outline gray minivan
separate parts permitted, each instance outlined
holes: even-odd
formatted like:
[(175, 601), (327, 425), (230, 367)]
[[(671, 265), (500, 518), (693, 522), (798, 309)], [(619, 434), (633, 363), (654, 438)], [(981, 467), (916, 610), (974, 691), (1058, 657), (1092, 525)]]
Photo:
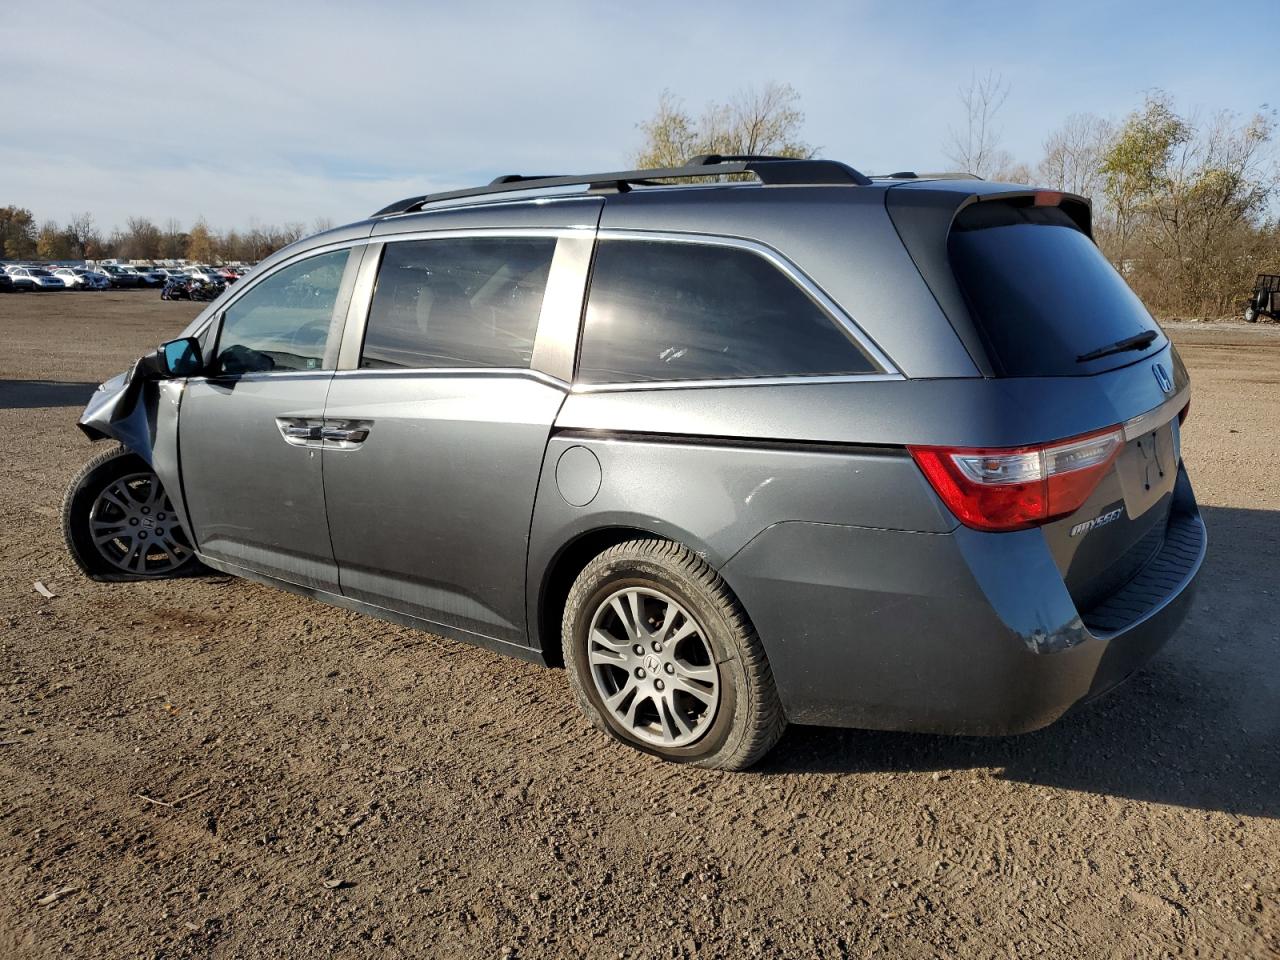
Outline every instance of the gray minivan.
[(63, 513), (67, 544), (85, 574), (104, 581), (161, 577), (213, 568), (543, 663), (563, 663), (582, 708), (601, 731), (668, 759), (724, 768), (745, 768), (775, 744), (786, 722), (989, 735), (1033, 730), (1118, 684), (1151, 656), (1183, 619), (1207, 541), (1180, 450), (1179, 427), (1189, 408), (1188, 375), (1171, 342), (1093, 244), (1088, 201), (1068, 194), (965, 179), (865, 176), (835, 161), (710, 156), (678, 168), (545, 178), (504, 177), (485, 187), (409, 199), (280, 251), (216, 300), (178, 337), (99, 389), (79, 422), (91, 439), (117, 439), (70, 484)]

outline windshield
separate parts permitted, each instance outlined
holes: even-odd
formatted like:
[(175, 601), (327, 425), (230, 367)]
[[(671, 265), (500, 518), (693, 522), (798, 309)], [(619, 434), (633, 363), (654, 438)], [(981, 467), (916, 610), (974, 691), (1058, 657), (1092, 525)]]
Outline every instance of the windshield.
[(1168, 343), (1148, 311), (1091, 240), (1062, 209), (990, 201), (973, 203), (957, 216), (948, 243), (951, 264), (998, 369), (1004, 376), (1070, 376), (1096, 373), (1127, 364), (1162, 349)]

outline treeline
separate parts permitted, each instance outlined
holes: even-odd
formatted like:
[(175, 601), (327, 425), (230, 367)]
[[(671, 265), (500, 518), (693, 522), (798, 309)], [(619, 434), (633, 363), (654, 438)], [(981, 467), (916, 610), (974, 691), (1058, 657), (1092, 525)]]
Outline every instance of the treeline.
[(104, 236), (89, 213), (76, 214), (64, 225), (48, 219), (38, 225), (30, 210), (14, 206), (0, 207), (0, 258), (54, 260), (119, 258), (133, 260), (185, 259), (203, 263), (242, 262), (255, 263), (310, 232), (319, 232), (333, 226), (327, 218), (319, 218), (310, 226), (293, 222), (278, 226), (251, 225), (247, 230), (214, 231), (202, 218), (185, 230), (179, 221), (171, 218), (161, 226), (144, 217), (130, 217), (123, 229), (118, 227)]
[[(959, 90), (957, 122), (946, 131), (942, 149), (955, 169), (997, 181), (1032, 184), (1079, 193), (1093, 199), (1095, 234), (1100, 246), (1150, 308), (1160, 317), (1237, 315), (1257, 273), (1280, 273), (1280, 229), (1275, 206), (1280, 173), (1272, 147), (1277, 116), (1270, 110), (1246, 118), (1227, 112), (1187, 115), (1164, 92), (1154, 91), (1132, 114), (1117, 120), (1082, 113), (1070, 116), (1044, 139), (1042, 156), (1032, 164), (1013, 157), (1001, 144), (1000, 111), (1012, 91), (1000, 76), (990, 72)], [(48, 219), (38, 225), (29, 209), (0, 207), (0, 259), (116, 258), (255, 262), (306, 234), (331, 227), (329, 220), (217, 232), (200, 219), (187, 230), (174, 218), (161, 225), (137, 216), (104, 236), (87, 212), (62, 225)], [(725, 103), (708, 103), (700, 114), (690, 114), (676, 96), (664, 91), (654, 116), (638, 125), (644, 140), (631, 158), (637, 166), (673, 166), (698, 153), (814, 156), (818, 149), (806, 141), (799, 94), (790, 85), (773, 83), (741, 91)]]
[(1093, 197), (1095, 232), (1100, 246), (1148, 306), (1159, 316), (1238, 316), (1258, 274), (1280, 272), (1280, 226), (1273, 207), (1280, 173), (1269, 148), (1275, 131), (1275, 114), (1261, 113), (1244, 119), (1227, 112), (1197, 116), (1180, 115), (1167, 94), (1151, 94), (1142, 106), (1118, 123), (1087, 115), (1073, 116), (1045, 142), (1046, 155), (1037, 168), (1037, 182)]
[[(988, 180), (1030, 184), (1078, 193), (1093, 199), (1094, 232), (1100, 246), (1154, 313), (1162, 317), (1239, 315), (1257, 273), (1280, 273), (1280, 229), (1274, 204), (1280, 175), (1271, 146), (1276, 127), (1275, 113), (1266, 111), (1244, 118), (1228, 112), (1184, 116), (1166, 93), (1155, 91), (1134, 111), (1119, 121), (1083, 113), (1070, 116), (1044, 139), (1042, 157), (1030, 163), (1015, 157), (1003, 146), (999, 113), (1012, 92), (999, 74), (975, 75), (958, 93), (957, 120), (944, 134), (941, 146), (954, 171), (970, 173)], [(637, 126), (644, 139), (632, 158), (640, 166), (673, 166), (690, 155), (752, 153), (800, 157), (814, 156), (818, 149), (806, 141), (799, 94), (787, 84), (771, 84), (741, 91), (725, 103), (709, 103), (695, 115), (671, 92), (664, 92), (652, 117)], [(900, 170), (918, 161), (904, 156)]]

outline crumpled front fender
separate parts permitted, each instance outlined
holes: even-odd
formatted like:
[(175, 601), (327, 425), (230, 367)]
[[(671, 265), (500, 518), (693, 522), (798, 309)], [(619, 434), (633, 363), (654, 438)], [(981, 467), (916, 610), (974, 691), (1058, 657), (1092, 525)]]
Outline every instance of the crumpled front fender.
[[(115, 439), (151, 464), (154, 445), (154, 418), (149, 415), (149, 407), (154, 409), (155, 390), (148, 390), (142, 378), (136, 376), (137, 364), (134, 368), (101, 384), (90, 399), (77, 424), (91, 440)], [(152, 394), (149, 404), (147, 394)]]
[(195, 538), (183, 495), (178, 460), (178, 417), (185, 384), (184, 380), (159, 380), (139, 375), (140, 359), (131, 370), (104, 382), (93, 395), (78, 421), (78, 426), (91, 440), (114, 439), (146, 462), (158, 476), (176, 512), (194, 542)]

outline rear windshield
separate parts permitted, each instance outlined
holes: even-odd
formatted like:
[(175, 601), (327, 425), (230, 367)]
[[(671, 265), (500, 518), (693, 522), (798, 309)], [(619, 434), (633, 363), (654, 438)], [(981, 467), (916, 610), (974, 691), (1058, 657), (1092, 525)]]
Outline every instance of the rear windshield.
[[(1009, 377), (1083, 375), (1123, 366), (1163, 348), (1166, 341), (1148, 311), (1093, 243), (1061, 208), (987, 202), (973, 203), (958, 214), (949, 239), (950, 262), (999, 373)], [(1138, 346), (1087, 359), (1133, 337)]]

